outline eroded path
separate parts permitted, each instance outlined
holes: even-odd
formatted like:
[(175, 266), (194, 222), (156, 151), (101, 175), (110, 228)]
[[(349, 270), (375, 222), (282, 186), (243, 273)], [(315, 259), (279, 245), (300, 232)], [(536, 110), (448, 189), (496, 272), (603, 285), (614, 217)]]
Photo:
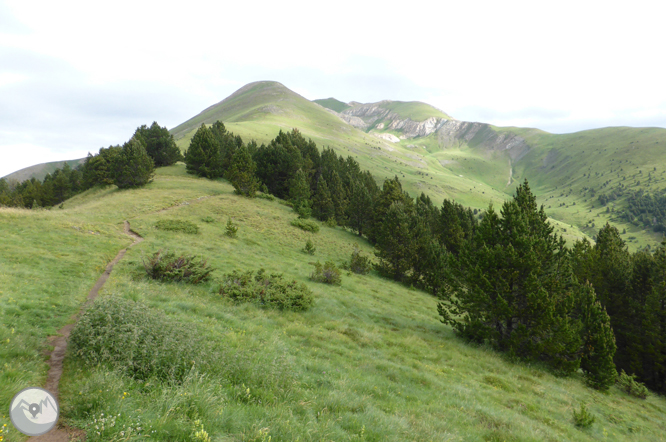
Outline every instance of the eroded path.
[[(86, 301), (78, 312), (70, 318), (70, 323), (61, 328), (56, 336), (48, 337), (48, 344), (54, 347), (48, 362), (49, 368), (46, 383), (44, 388), (49, 391), (58, 399), (58, 388), (63, 369), (63, 362), (66, 352), (68, 339), (71, 331), (75, 326), (79, 316), (84, 309), (96, 298), (100, 290), (108, 279), (115, 265), (122, 259), (129, 248), (143, 241), (143, 238), (131, 229), (128, 221), (124, 221), (124, 233), (134, 239), (133, 243), (125, 249), (120, 250), (116, 256), (107, 266), (104, 272), (99, 278), (88, 294)], [(59, 424), (55, 429), (44, 435), (30, 438), (29, 441), (50, 442), (67, 442), (81, 438), (84, 434), (79, 431), (68, 429)]]

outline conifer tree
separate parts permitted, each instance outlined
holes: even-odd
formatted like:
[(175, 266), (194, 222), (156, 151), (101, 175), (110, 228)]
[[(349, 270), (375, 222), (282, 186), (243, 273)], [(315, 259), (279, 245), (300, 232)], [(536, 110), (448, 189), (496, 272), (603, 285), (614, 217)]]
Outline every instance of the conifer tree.
[(320, 176), (317, 185), (316, 193), (313, 198), (312, 208), (313, 216), (322, 221), (326, 221), (335, 216), (335, 209), (331, 195), (326, 182), (323, 176)]
[(153, 180), (154, 170), (154, 165), (153, 161), (147, 153), (144, 146), (139, 139), (133, 137), (123, 145), (121, 150), (115, 158), (112, 167), (114, 184), (121, 189), (139, 187), (144, 185)]
[(238, 194), (253, 198), (259, 187), (259, 183), (255, 175), (256, 170), (256, 166), (247, 148), (243, 145), (234, 154), (227, 174), (227, 178), (235, 188)]
[(190, 145), (185, 155), (186, 170), (191, 173), (208, 178), (215, 178), (221, 176), (222, 170), (219, 146), (217, 142), (209, 128), (202, 124), (197, 131), (191, 140)]
[(411, 208), (400, 201), (395, 201), (388, 208), (385, 219), (379, 226), (376, 233), (377, 242), (376, 243), (377, 250), (375, 253), (379, 260), (378, 268), (379, 272), (396, 280), (401, 281), (405, 280), (413, 258), (413, 244), (414, 238), (410, 223)]
[(500, 218), (491, 205), (478, 228), (471, 246), (462, 250), (449, 288), (443, 294), (438, 309), (443, 322), (450, 324), (462, 335), (478, 342), (489, 341), (499, 349), (527, 359), (544, 359), (559, 372), (570, 373), (578, 368), (580, 361), (579, 350), (581, 345), (580, 326), (573, 318), (575, 278), (570, 268), (564, 240), (554, 234), (543, 208), (537, 209), (536, 200), (526, 181), (517, 189), (513, 200), (504, 203)]
[(583, 349), (581, 363), (581, 367), (584, 373), (588, 384), (596, 389), (604, 391), (614, 384), (617, 377), (617, 373), (613, 359), (616, 349), (615, 338), (610, 323), (610, 319), (606, 312), (597, 299), (592, 286), (587, 282), (581, 285), (579, 293), (580, 313), (583, 329)]
[(348, 225), (360, 235), (362, 235), (368, 231), (371, 225), (373, 206), (372, 198), (366, 186), (360, 181), (353, 179), (350, 187), (348, 211)]
[(173, 137), (166, 127), (160, 127), (157, 122), (153, 122), (151, 126), (141, 125), (135, 132), (134, 137), (140, 139), (144, 144), (148, 154), (153, 160), (156, 167), (162, 167), (171, 165), (183, 159), (182, 154), (177, 146)]
[(311, 213), (310, 188), (307, 178), (302, 169), (299, 169), (290, 181), (289, 190), (290, 201), (292, 202), (294, 209), (299, 215), (302, 218), (308, 218)]
[(348, 202), (347, 193), (339, 176), (336, 170), (331, 173), (331, 181), (328, 183), (332, 198), (335, 212), (335, 219), (338, 224), (342, 226), (346, 225), (347, 219), (346, 213)]

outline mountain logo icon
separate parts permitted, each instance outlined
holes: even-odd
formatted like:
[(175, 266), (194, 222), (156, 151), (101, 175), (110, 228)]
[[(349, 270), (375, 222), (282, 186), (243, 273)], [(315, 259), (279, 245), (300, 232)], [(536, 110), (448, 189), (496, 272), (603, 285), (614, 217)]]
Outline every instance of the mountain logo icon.
[(15, 428), (22, 433), (29, 436), (36, 436), (44, 434), (54, 428), (58, 420), (59, 414), (59, 404), (52, 394), (47, 390), (37, 387), (28, 387), (17, 393), (12, 400), (10, 406), (10, 419)]

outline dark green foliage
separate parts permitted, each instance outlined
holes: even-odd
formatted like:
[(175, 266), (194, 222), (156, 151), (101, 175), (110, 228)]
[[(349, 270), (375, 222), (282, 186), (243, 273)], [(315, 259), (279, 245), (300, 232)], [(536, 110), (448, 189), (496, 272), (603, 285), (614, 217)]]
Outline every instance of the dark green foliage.
[(311, 213), (310, 188), (305, 174), (302, 169), (299, 169), (289, 183), (289, 196), (295, 212), (297, 212), (300, 219), (308, 219)]
[(479, 227), (471, 247), (462, 250), (455, 274), (442, 296), (438, 309), (444, 323), (451, 324), (460, 335), (478, 342), (488, 341), (501, 350), (523, 358), (545, 360), (559, 373), (572, 373), (579, 367), (581, 349), (580, 323), (573, 318), (575, 279), (568, 264), (568, 256), (563, 238), (555, 236), (543, 208), (537, 209), (536, 200), (526, 181), (517, 190), (513, 200), (504, 203), (500, 218), (490, 206)]
[(308, 239), (303, 250), (306, 253), (310, 255), (314, 255), (316, 251), (316, 247), (314, 245), (313, 241), (310, 239)]
[(369, 273), (373, 266), (371, 261), (369, 257), (364, 255), (356, 245), (352, 251), (349, 263), (345, 264), (344, 268), (354, 273), (364, 275)]
[(415, 237), (411, 222), (411, 207), (406, 207), (402, 202), (398, 201), (392, 204), (385, 213), (384, 219), (375, 226), (376, 245), (378, 250), (375, 254), (379, 259), (377, 266), (378, 271), (382, 274), (398, 281), (404, 280), (409, 269), (410, 269), (413, 257), (413, 244)]
[(372, 195), (364, 183), (358, 179), (353, 179), (351, 183), (349, 194), (348, 215), (348, 225), (360, 235), (362, 235), (369, 230), (372, 222), (373, 206)]
[(587, 281), (581, 288), (579, 297), (581, 316), (583, 327), (583, 350), (581, 362), (581, 367), (585, 375), (588, 385), (596, 389), (605, 391), (616, 382), (617, 372), (613, 360), (616, 349), (615, 338), (610, 325), (610, 319), (605, 310), (597, 300), (592, 287)]
[(573, 409), (573, 417), (574, 423), (577, 427), (586, 428), (592, 425), (595, 421), (595, 417), (591, 414), (589, 412), (585, 404), (581, 404), (579, 411)]
[(291, 225), (299, 228), (303, 230), (308, 231), (313, 233), (317, 233), (320, 229), (319, 225), (315, 222), (310, 220), (300, 219), (296, 219), (291, 221)]
[(228, 220), (225, 229), (225, 235), (231, 238), (236, 238), (238, 230), (238, 226), (233, 223), (230, 217)]
[(253, 198), (258, 190), (259, 183), (255, 175), (256, 169), (256, 165), (251, 156), (248, 150), (245, 146), (240, 146), (233, 155), (231, 161), (230, 166), (226, 173), (226, 176), (233, 186), (238, 194), (248, 197)]
[(138, 138), (133, 138), (123, 145), (122, 148), (115, 157), (112, 164), (113, 182), (119, 189), (134, 188), (142, 186), (153, 180), (154, 172), (154, 165), (153, 160), (149, 157), (143, 144)]
[(266, 275), (264, 269), (260, 269), (255, 276), (253, 271), (241, 272), (236, 270), (224, 276), (220, 289), (220, 294), (228, 297), (236, 302), (253, 302), (262, 307), (274, 308), (282, 310), (304, 311), (310, 308), (314, 302), (314, 297), (312, 293), (304, 284), (293, 281), (289, 282), (284, 280), (282, 274), (274, 274)]
[(115, 297), (102, 297), (87, 308), (78, 321), (69, 338), (69, 345), (74, 356), (81, 359), (89, 365), (108, 364), (116, 370), (138, 380), (146, 380), (154, 378), (167, 381), (181, 381), (189, 372), (202, 353), (200, 341), (192, 327), (183, 325), (166, 316), (161, 312), (151, 309), (142, 303)]
[(185, 220), (170, 220), (166, 219), (164, 220), (160, 220), (156, 222), (155, 227), (158, 229), (167, 231), (180, 232), (190, 234), (199, 234), (199, 229), (197, 225), (189, 221)]
[(263, 145), (259, 147), (253, 157), (257, 165), (257, 177), (267, 186), (270, 193), (279, 198), (285, 199), (289, 197), (289, 183), (294, 177), (297, 171), (303, 167), (303, 157), (299, 149), (291, 143), (292, 136), (280, 131), (279, 135), (267, 146)]
[(335, 217), (335, 209), (331, 195), (325, 180), (322, 175), (317, 182), (317, 189), (313, 199), (312, 208), (312, 215), (323, 222)]
[(329, 261), (322, 265), (318, 260), (314, 265), (315, 267), (314, 271), (310, 274), (310, 279), (314, 281), (319, 282), (336, 285), (341, 285), (341, 276), (340, 271), (333, 262)]
[(176, 144), (174, 139), (166, 127), (161, 127), (154, 121), (149, 128), (145, 125), (140, 126), (135, 132), (134, 137), (139, 139), (144, 143), (147, 154), (152, 158), (156, 167), (162, 167), (172, 165), (179, 161), (183, 161), (183, 156)]
[(196, 175), (212, 179), (222, 175), (222, 166), (220, 154), (220, 150), (218, 142), (209, 128), (202, 124), (193, 137), (187, 150), (184, 157), (187, 171)]
[(144, 267), (149, 277), (163, 281), (169, 281), (184, 282), (192, 284), (197, 284), (209, 280), (211, 272), (215, 269), (208, 266), (207, 262), (202, 258), (198, 258), (192, 255), (182, 255), (178, 256), (172, 251), (164, 250), (166, 251), (159, 250), (147, 261), (143, 260)]
[(641, 399), (646, 399), (648, 395), (648, 390), (645, 385), (641, 383), (636, 381), (636, 375), (627, 375), (623, 369), (617, 379), (618, 387), (622, 390), (631, 395), (637, 397)]

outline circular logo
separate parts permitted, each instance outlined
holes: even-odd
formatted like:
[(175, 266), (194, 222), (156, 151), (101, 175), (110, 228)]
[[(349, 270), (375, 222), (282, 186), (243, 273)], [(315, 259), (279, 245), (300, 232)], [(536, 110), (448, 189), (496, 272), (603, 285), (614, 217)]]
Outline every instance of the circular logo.
[(57, 401), (50, 392), (44, 389), (36, 387), (30, 387), (22, 390), (15, 395), (10, 405), (10, 419), (15, 428), (22, 433), (29, 436), (38, 436), (48, 432), (56, 425), (59, 415), (59, 406)]

